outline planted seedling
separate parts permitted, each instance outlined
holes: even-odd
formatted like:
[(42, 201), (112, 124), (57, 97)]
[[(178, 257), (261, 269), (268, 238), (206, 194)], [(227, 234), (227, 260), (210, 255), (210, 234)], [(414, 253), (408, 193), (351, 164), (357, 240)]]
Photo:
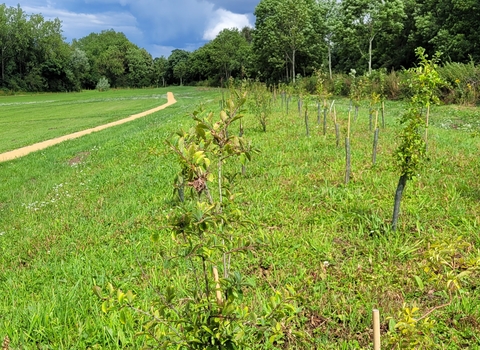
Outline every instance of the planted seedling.
[[(398, 168), (400, 169), (400, 176), (395, 195), (393, 216), (392, 221), (392, 230), (396, 230), (403, 191), (408, 181), (417, 175), (424, 160), (426, 152), (427, 123), (423, 118), (422, 111), (426, 108), (428, 114), (428, 107), (431, 101), (435, 99), (435, 89), (439, 82), (438, 74), (435, 72), (436, 59), (427, 60), (424, 48), (416, 48), (416, 54), (420, 61), (420, 66), (416, 68), (411, 68), (412, 77), (408, 83), (414, 92), (410, 102), (409, 107), (402, 117), (401, 122), (404, 126), (400, 136), (401, 142), (395, 153)], [(425, 129), (425, 138), (422, 137), (421, 131)]]

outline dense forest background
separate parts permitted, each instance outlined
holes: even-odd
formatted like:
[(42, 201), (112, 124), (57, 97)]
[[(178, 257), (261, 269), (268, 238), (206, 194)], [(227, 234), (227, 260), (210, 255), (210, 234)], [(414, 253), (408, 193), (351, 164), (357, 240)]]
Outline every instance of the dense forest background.
[(256, 28), (224, 29), (216, 38), (193, 52), (177, 49), (168, 57), (153, 58), (146, 50), (131, 43), (123, 33), (107, 30), (67, 43), (62, 35), (62, 23), (58, 20), (45, 20), (41, 14), (26, 14), (20, 6), (14, 7), (0, 6), (0, 89), (4, 91), (77, 91), (83, 89), (94, 89), (101, 77), (106, 77), (112, 87), (140, 87), (173, 84), (194, 84), (214, 86), (231, 77), (257, 79), (270, 83), (295, 81), (297, 76), (309, 76), (319, 69), (331, 76), (336, 73), (347, 73), (354, 69), (358, 75), (381, 69), (389, 71), (412, 67), (415, 61), (415, 48), (422, 46), (429, 55), (441, 51), (442, 63), (456, 62), (474, 65), (480, 61), (480, 32), (476, 29), (480, 19), (480, 3), (476, 0), (342, 0), (261, 0), (255, 10)]

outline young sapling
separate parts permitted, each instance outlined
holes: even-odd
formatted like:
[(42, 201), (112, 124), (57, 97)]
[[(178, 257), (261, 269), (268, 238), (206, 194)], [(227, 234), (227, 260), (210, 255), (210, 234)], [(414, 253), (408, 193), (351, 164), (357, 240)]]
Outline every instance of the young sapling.
[(401, 143), (395, 153), (398, 166), (400, 170), (400, 176), (395, 195), (392, 222), (392, 230), (395, 231), (397, 227), (401, 201), (403, 192), (408, 181), (418, 174), (426, 153), (426, 142), (427, 132), (423, 138), (420, 131), (426, 129), (427, 123), (423, 118), (422, 114), (423, 110), (428, 109), (430, 102), (436, 100), (435, 92), (437, 87), (441, 82), (436, 67), (436, 61), (438, 61), (438, 54), (431, 60), (427, 60), (424, 48), (416, 48), (416, 54), (420, 61), (420, 66), (409, 70), (413, 73), (409, 83), (414, 92), (410, 102), (410, 106), (401, 119), (401, 123), (405, 125), (401, 134)]

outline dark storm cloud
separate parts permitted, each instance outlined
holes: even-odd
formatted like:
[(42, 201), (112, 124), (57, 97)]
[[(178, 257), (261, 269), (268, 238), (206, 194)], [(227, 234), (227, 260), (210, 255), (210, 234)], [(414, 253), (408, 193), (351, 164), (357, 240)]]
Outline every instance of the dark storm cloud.
[[(20, 6), (28, 13), (42, 13), (46, 19), (60, 18), (64, 34), (68, 41), (77, 38), (81, 38), (93, 32), (111, 29), (122, 32), (133, 42), (139, 46), (147, 49), (153, 56), (166, 55), (174, 48), (193, 50), (212, 39), (224, 28), (241, 28), (245, 26), (251, 26), (254, 22), (253, 11), (259, 1), (206, 0), (77, 0), (21, 0)], [(18, 0), (5, 0), (6, 6), (16, 6)]]

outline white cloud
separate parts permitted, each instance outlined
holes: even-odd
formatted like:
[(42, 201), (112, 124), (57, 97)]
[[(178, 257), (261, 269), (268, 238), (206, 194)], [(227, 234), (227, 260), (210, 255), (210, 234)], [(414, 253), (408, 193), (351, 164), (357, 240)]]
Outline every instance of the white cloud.
[(217, 9), (213, 14), (203, 35), (203, 40), (213, 40), (223, 29), (227, 29), (236, 28), (241, 29), (246, 26), (252, 27), (248, 16), (243, 14), (236, 14), (224, 9)]

